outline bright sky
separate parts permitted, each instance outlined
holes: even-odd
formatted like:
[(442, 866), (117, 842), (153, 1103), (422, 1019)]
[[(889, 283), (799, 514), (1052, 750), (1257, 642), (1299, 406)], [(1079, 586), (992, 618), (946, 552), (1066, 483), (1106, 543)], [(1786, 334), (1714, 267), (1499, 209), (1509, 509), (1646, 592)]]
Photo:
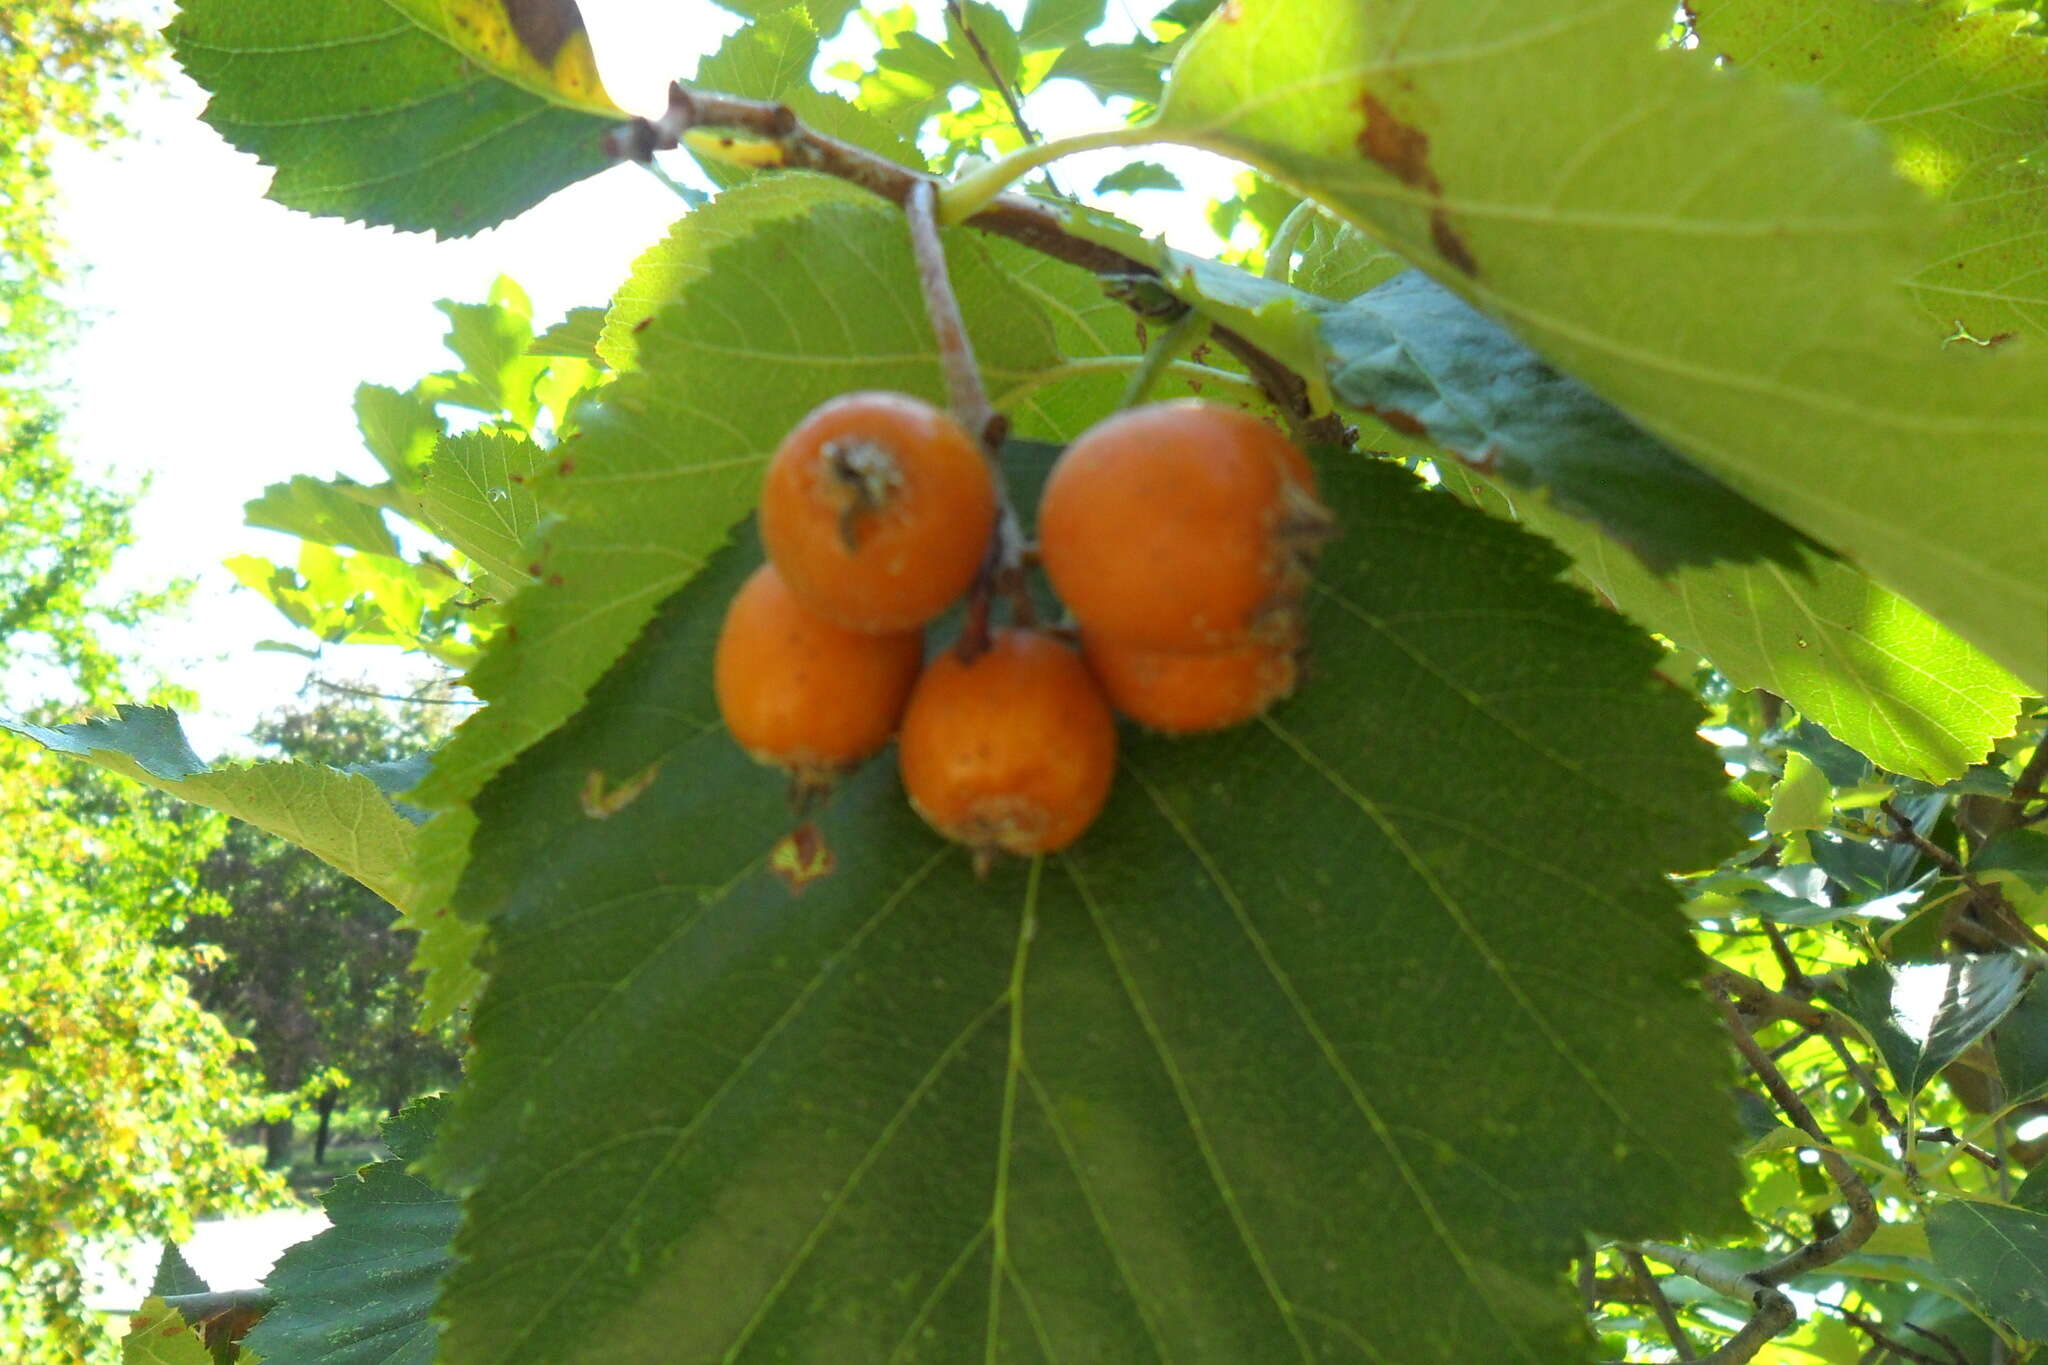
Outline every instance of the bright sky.
[[(178, 75), (167, 92), (132, 109), (139, 138), (99, 153), (70, 148), (56, 168), (65, 199), (62, 230), (89, 271), (71, 297), (91, 325), (57, 371), (72, 387), (66, 447), (84, 468), (155, 481), (136, 512), (137, 545), (117, 562), (117, 583), (150, 586), (184, 575), (199, 582), (189, 615), (150, 631), (139, 645), (148, 667), (200, 694), (186, 727), (202, 757), (237, 748), (254, 717), (292, 700), (309, 672), (305, 659), (253, 648), (266, 637), (309, 643), (262, 598), (237, 586), (220, 561), (246, 552), (290, 563), (296, 541), (242, 525), (242, 503), (293, 474), (382, 479), (355, 432), (351, 395), (363, 380), (401, 387), (449, 363), (436, 299), (480, 300), (501, 272), (527, 288), (542, 326), (573, 306), (605, 303), (637, 254), (662, 236), (680, 208), (671, 191), (633, 167), (619, 167), (568, 189), (500, 228), (450, 243), (297, 214), (262, 198), (270, 173), (197, 119), (204, 93)], [(658, 113), (669, 78), (686, 74), (741, 21), (701, 0), (582, 0), (601, 68), (614, 98), (635, 112)], [(389, 648), (333, 648), (316, 670), (329, 679), (366, 678), (389, 691), (405, 689), (421, 665)], [(1029, 114), (1051, 136), (1101, 126), (1108, 118), (1077, 86), (1061, 81), (1032, 99)], [(1231, 167), (1182, 153), (1164, 158), (1205, 194), (1227, 194)], [(1070, 184), (1086, 184), (1122, 163), (1121, 152), (1074, 159)], [(1120, 205), (1148, 218), (1170, 198), (1146, 193)], [(1189, 247), (1214, 249), (1205, 227), (1186, 221)], [(921, 5), (936, 36), (940, 6)]]

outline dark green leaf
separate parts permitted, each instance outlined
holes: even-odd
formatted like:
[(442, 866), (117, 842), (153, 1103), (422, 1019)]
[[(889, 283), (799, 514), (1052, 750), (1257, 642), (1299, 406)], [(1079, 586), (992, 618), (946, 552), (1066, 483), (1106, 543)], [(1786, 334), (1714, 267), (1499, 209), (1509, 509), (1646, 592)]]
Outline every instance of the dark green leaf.
[(1973, 1290), (1986, 1306), (2030, 1340), (2048, 1340), (2048, 1213), (1956, 1198), (1938, 1205), (1927, 1216), (1929, 1239), (1937, 1266)]
[(2043, 1163), (2034, 1169), (2015, 1191), (2012, 1202), (2019, 1207), (2043, 1214), (2048, 1216), (2048, 1163)]
[[(1994, 1053), (2008, 1102), (2020, 1104), (2048, 1093), (2048, 972), (2037, 973), (2020, 1002), (2000, 1024), (1994, 1037)], [(2048, 1172), (2048, 1164), (2039, 1169)]]
[(371, 553), (398, 556), (400, 548), (383, 520), (381, 507), (361, 495), (377, 492), (344, 477), (329, 481), (301, 475), (286, 482), (269, 485), (259, 497), (244, 504), (245, 518), (248, 525), (277, 531), (321, 544), (348, 547)]
[(191, 1266), (174, 1243), (166, 1241), (162, 1245), (148, 1296), (162, 1298), (208, 1292), (209, 1287)]
[(1539, 492), (1561, 510), (1591, 521), (1658, 572), (1681, 565), (1769, 560), (1797, 568), (1803, 536), (1666, 447), (1574, 379), (1551, 367), (1505, 329), (1420, 271), (1409, 270), (1322, 317), (1331, 386), (1344, 402), (1373, 411), (1403, 431), (1419, 424), (1422, 435), (1509, 486)]
[(2048, 889), (2048, 832), (2030, 828), (2015, 828), (2002, 831), (1989, 840), (1970, 860), (1970, 870), (1975, 873), (1999, 870), (2012, 872), (2036, 890)]
[(493, 225), (611, 164), (601, 145), (605, 132), (625, 119), (597, 85), (586, 37), (573, 5), (564, 6), (574, 25), (546, 71), (517, 49), (508, 65), (494, 65), (462, 46), (452, 25), (432, 25), (411, 12), (422, 0), (327, 0), (323, 3), (279, 5), (265, 0), (185, 0), (166, 34), (181, 65), (212, 95), (203, 117), (231, 143), (278, 169), (268, 194), (292, 209), (458, 237)]
[(384, 1124), (384, 1137), (397, 1159), (369, 1164), (335, 1182), (321, 1200), (332, 1226), (286, 1251), (264, 1281), (278, 1301), (246, 1339), (247, 1348), (283, 1365), (433, 1365), (440, 1331), (428, 1317), (441, 1281), (452, 1261), (450, 1248), (459, 1215), (457, 1200), (406, 1169), (429, 1145), (445, 1104), (442, 1097), (421, 1100)]
[(1130, 193), (1150, 189), (1179, 190), (1181, 186), (1179, 179), (1162, 165), (1147, 161), (1134, 161), (1097, 181), (1094, 192), (1098, 194), (1114, 193)]
[[(1900, 1091), (1910, 1099), (1966, 1049), (2004, 1019), (2018, 1001), (2026, 979), (2026, 964), (2018, 955), (1958, 957), (1948, 962), (1939, 1006), (1924, 1031), (1902, 1019), (1898, 1004), (1902, 982), (1891, 967), (1881, 960), (1867, 960), (1843, 972), (1822, 996), (1860, 1025), (1886, 1062)], [(1918, 974), (1934, 970), (1931, 966), (1904, 969)]]
[[(857, 777), (815, 821), (837, 869), (793, 898), (762, 861), (789, 823), (780, 777), (750, 764), (719, 727), (708, 681), (711, 640), (753, 550), (728, 550), (668, 602), (576, 717), (493, 783), (459, 909), (490, 917), (492, 982), (475, 1015), (475, 1063), (431, 1162), (471, 1191), (445, 1298), (450, 1363), (559, 1358), (600, 1339), (609, 1362), (1067, 1360), (1574, 1361), (1591, 1349), (1561, 1271), (1587, 1229), (1706, 1228), (1731, 1216), (1733, 1124), (1719, 1043), (1692, 986), (1699, 967), (1660, 869), (1711, 862), (1733, 843), (1713, 752), (1693, 739), (1694, 707), (1653, 678), (1650, 644), (1553, 577), (1561, 562), (1543, 543), (1464, 509), (1382, 461), (1328, 465), (1324, 489), (1345, 523), (1310, 607), (1318, 676), (1264, 722), (1201, 741), (1130, 737), (1118, 787), (1099, 825), (1066, 856), (999, 866), (985, 883), (912, 815), (886, 762)], [(594, 821), (576, 800), (590, 776), (642, 772), (659, 774), (631, 805)], [(1547, 819), (1494, 819), (1503, 790)]]
[(1865, 756), (1837, 739), (1821, 724), (1804, 719), (1790, 731), (1773, 737), (1775, 743), (1788, 750), (1801, 754), (1819, 766), (1831, 784), (1838, 787), (1851, 787), (1860, 784), (1870, 774), (1871, 764)]

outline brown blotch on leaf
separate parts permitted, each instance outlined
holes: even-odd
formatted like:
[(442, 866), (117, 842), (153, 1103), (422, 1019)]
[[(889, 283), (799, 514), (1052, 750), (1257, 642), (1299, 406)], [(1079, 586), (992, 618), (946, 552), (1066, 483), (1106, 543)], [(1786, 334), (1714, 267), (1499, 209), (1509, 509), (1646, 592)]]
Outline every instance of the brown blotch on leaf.
[(607, 787), (605, 774), (596, 768), (589, 771), (579, 792), (579, 804), (586, 818), (596, 820), (607, 819), (629, 805), (647, 790), (657, 777), (661, 766), (658, 761), (613, 787)]
[(1364, 115), (1364, 126), (1357, 140), (1361, 153), (1382, 166), (1404, 183), (1432, 194), (1441, 194), (1441, 186), (1429, 164), (1429, 138), (1423, 131), (1397, 117), (1370, 90), (1361, 93), (1358, 101)]
[(770, 870), (794, 895), (799, 895), (812, 883), (830, 874), (836, 866), (836, 857), (813, 821), (805, 821), (783, 836), (771, 850), (768, 861)]
[(563, 45), (573, 36), (584, 29), (584, 22), (574, 0), (505, 0), (505, 9), (523, 46), (545, 66), (551, 66)]
[(1424, 423), (1409, 413), (1397, 409), (1377, 407), (1368, 408), (1371, 413), (1389, 427), (1402, 434), (1420, 438), (1427, 438), (1428, 431)]
[(572, 457), (564, 457), (557, 466), (557, 475), (566, 476), (574, 472), (575, 462)]
[(1477, 275), (1478, 264), (1461, 236), (1451, 225), (1446, 211), (1440, 207), (1431, 212), (1431, 239), (1441, 256), (1455, 268), (1468, 275)]

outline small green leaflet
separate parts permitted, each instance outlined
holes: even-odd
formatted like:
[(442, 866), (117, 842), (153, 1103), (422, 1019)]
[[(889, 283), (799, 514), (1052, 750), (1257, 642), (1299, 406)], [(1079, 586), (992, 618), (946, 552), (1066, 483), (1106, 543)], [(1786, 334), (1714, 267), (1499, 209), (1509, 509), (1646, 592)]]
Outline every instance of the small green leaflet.
[[(815, 820), (837, 868), (794, 899), (764, 863), (790, 824), (779, 777), (747, 761), (718, 726), (707, 669), (726, 599), (759, 554), (750, 541), (724, 551), (664, 605), (568, 722), (517, 760), (475, 802), (480, 828), (458, 908), (490, 921), (492, 978), (473, 1020), (478, 1050), (429, 1165), (466, 1195), (457, 1264), (441, 1299), (449, 1364), (572, 1358), (599, 1341), (606, 1362), (1067, 1360), (1557, 1362), (1592, 1351), (1562, 1271), (1585, 1227), (1721, 1229), (1735, 1216), (1734, 1119), (1718, 1083), (1723, 1049), (1693, 986), (1700, 965), (1661, 869), (1710, 864), (1735, 836), (1713, 752), (1692, 736), (1696, 708), (1652, 676), (1656, 650), (1624, 623), (1552, 579), (1562, 560), (1539, 541), (1430, 492), (1386, 461), (1326, 464), (1323, 488), (1343, 521), (1311, 606), (1317, 678), (1264, 722), (1198, 741), (1132, 736), (1104, 819), (1065, 856), (998, 867), (984, 883), (909, 812), (887, 759), (864, 770)], [(660, 771), (633, 803), (596, 821), (578, 800), (591, 772), (638, 773)], [(1496, 818), (1503, 789), (1552, 817), (1540, 823)]]
[(1993, 837), (1971, 857), (1970, 866), (1971, 872), (2006, 871), (2014, 873), (2036, 890), (2048, 889), (2048, 833), (2036, 828), (2015, 828), (2002, 831)]
[[(2026, 962), (2015, 954), (1954, 958), (1948, 963), (1939, 1005), (1925, 1029), (1905, 1023), (1897, 1006), (1900, 982), (1893, 969), (1881, 960), (1865, 961), (1839, 974), (1837, 983), (1823, 992), (1823, 998), (1861, 1026), (1884, 1059), (1900, 1091), (1911, 1100), (1947, 1065), (2008, 1015), (2018, 1001), (2027, 979)], [(1930, 973), (1939, 969), (1921, 965), (1905, 970)]]
[(203, 118), (232, 143), (277, 169), (269, 197), (303, 212), (450, 236), (465, 236), (516, 215), (556, 191), (611, 165), (602, 148), (603, 136), (626, 118), (603, 93), (574, 0), (506, 5), (496, 0), (323, 0), (278, 5), (270, 0), (184, 0), (166, 33), (179, 63), (211, 96)]
[(277, 1300), (245, 1343), (271, 1360), (299, 1365), (432, 1365), (440, 1332), (429, 1316), (440, 1282), (452, 1262), (450, 1248), (458, 1218), (457, 1200), (407, 1170), (427, 1150), (446, 1103), (440, 1096), (415, 1103), (383, 1125), (383, 1137), (395, 1159), (368, 1164), (336, 1181), (320, 1200), (332, 1226), (287, 1250), (266, 1277), (265, 1286)]
[[(1921, 191), (1896, 178), (1883, 144), (1817, 100), (1712, 68), (1710, 52), (1658, 50), (1673, 11), (1661, 0), (1529, 0), (1515, 6), (1415, 5), (1405, 0), (1240, 0), (1203, 26), (1178, 60), (1155, 133), (1240, 158), (1311, 196), (1429, 269), (1696, 465), (1844, 556), (1984, 650), (2037, 691), (2048, 690), (2048, 574), (2039, 573), (2039, 528), (2048, 518), (2040, 451), (2048, 447), (2048, 368), (2037, 351), (1936, 346), (1898, 281), (1925, 267), (1941, 219)], [(1701, 162), (1702, 137), (1728, 153)]]
[(160, 1296), (151, 1295), (129, 1321), (128, 1328), (121, 1341), (121, 1365), (215, 1365), (197, 1328), (187, 1325), (181, 1315)]
[[(2037, 973), (2018, 1004), (2000, 1024), (1993, 1037), (1993, 1051), (2009, 1103), (2020, 1103), (2048, 1094), (2048, 972)], [(2048, 1212), (2048, 1174), (2048, 1163), (2037, 1169), (2037, 1182), (2044, 1194), (2042, 1212)]]
[(344, 477), (328, 481), (301, 475), (282, 483), (269, 485), (259, 497), (245, 503), (245, 519), (248, 525), (274, 530), (317, 543), (397, 556), (399, 547), (382, 518), (382, 505), (389, 489), (362, 485)]
[(530, 578), (531, 546), (542, 516), (529, 484), (549, 463), (545, 452), (528, 440), (508, 432), (479, 431), (448, 438), (441, 443), (428, 470), (420, 498), (421, 510), (438, 533), (492, 576), (493, 595), (504, 601)]
[(1773, 789), (1764, 827), (1773, 834), (1783, 834), (1798, 830), (1826, 829), (1832, 821), (1832, 788), (1822, 770), (1803, 755), (1790, 751), (1786, 757), (1784, 773)]

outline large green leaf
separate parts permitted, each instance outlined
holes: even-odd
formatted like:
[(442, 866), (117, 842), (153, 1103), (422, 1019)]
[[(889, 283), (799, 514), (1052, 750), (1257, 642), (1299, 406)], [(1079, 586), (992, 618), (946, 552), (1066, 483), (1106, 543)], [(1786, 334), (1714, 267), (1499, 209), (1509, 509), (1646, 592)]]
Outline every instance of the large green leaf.
[[(858, 388), (894, 389), (940, 400), (944, 389), (901, 214), (877, 201), (851, 202), (816, 176), (784, 176), (735, 188), (683, 221), (656, 259), (641, 261), (614, 311), (623, 329), (606, 328), (607, 345), (631, 339), (612, 363), (634, 365), (584, 414), (581, 433), (558, 446), (552, 470), (527, 485), (562, 523), (540, 539), (541, 574), (507, 608), (508, 624), (466, 681), (492, 705), (464, 724), (416, 795), (425, 805), (459, 807), (504, 763), (562, 722), (670, 592), (694, 574), (755, 497), (763, 463), (790, 427), (824, 399)], [(947, 236), (953, 277), (986, 378), (997, 390), (1062, 363), (1053, 332), (1029, 296), (994, 270), (976, 236), (962, 229)], [(463, 859), (471, 817), (458, 808), (430, 824), (422, 851), (418, 897), (442, 905)]]
[[(1842, 972), (1823, 997), (1862, 1027), (1886, 1062), (1901, 1093), (1912, 1100), (1928, 1082), (2013, 1010), (2027, 982), (2026, 962), (2014, 954), (1953, 959), (1948, 965), (1940, 1003), (1924, 1028), (1909, 1024), (1900, 1016), (1901, 984), (1891, 965), (1874, 958)], [(1913, 970), (1925, 972), (1936, 969), (1924, 966)]]
[(2048, 1341), (2048, 1213), (1984, 1202), (1957, 1199), (1938, 1204), (1927, 1216), (1929, 1239), (1937, 1267), (1974, 1291), (1985, 1305), (2033, 1341)]
[[(469, 1192), (443, 1312), (447, 1361), (899, 1360), (1559, 1362), (1591, 1349), (1562, 1271), (1583, 1230), (1710, 1229), (1732, 1216), (1734, 1118), (1718, 1084), (1725, 1054), (1691, 982), (1700, 967), (1661, 869), (1705, 865), (1729, 847), (1732, 817), (1690, 701), (1653, 679), (1650, 643), (1552, 578), (1562, 561), (1543, 543), (1431, 493), (1384, 461), (1330, 465), (1325, 491), (1345, 523), (1311, 602), (1315, 679), (1261, 723), (1195, 742), (1130, 736), (1109, 810), (1067, 855), (1000, 866), (985, 882), (911, 815), (887, 762), (869, 766), (816, 821), (837, 868), (794, 897), (767, 864), (789, 819), (779, 776), (751, 764), (719, 727), (707, 675), (725, 599), (757, 558), (751, 544), (728, 550), (669, 602), (576, 716), (491, 785), (460, 907), (491, 918), (491, 982), (474, 1018), (474, 1063), (430, 1163)], [(653, 766), (651, 785), (600, 821), (577, 798), (592, 777)]]
[(1939, 0), (1881, 4), (1870, 0), (1698, 0), (1689, 6), (1702, 45), (1746, 68), (1821, 89), (1835, 108), (1872, 126), (1889, 140), (1899, 172), (1953, 205), (1937, 244), (1911, 282), (1915, 298), (1943, 338), (1962, 328), (1982, 340), (2018, 332), (2048, 336), (2048, 298), (2037, 283), (2041, 260), (2048, 247), (2048, 180), (2038, 160), (2048, 108), (2048, 50), (2030, 14)]
[(368, 1164), (336, 1181), (320, 1199), (331, 1226), (285, 1251), (264, 1281), (277, 1302), (248, 1336), (246, 1346), (273, 1360), (298, 1365), (433, 1365), (440, 1331), (428, 1316), (441, 1280), (452, 1262), (451, 1245), (457, 1223), (458, 1201), (406, 1169), (429, 1147), (446, 1102), (439, 1096), (418, 1102), (382, 1125), (383, 1136), (395, 1159)]
[(1540, 530), (1572, 554), (1584, 578), (1631, 618), (1704, 656), (1739, 687), (1773, 691), (1884, 769), (1934, 783), (1950, 782), (1983, 757), (1995, 740), (2014, 733), (2026, 687), (2002, 667), (1912, 604), (1879, 586), (1852, 564), (1810, 555), (1797, 572), (1772, 563), (1682, 568), (1662, 579), (1590, 528), (1537, 501), (1481, 487), (1469, 480), (1458, 485), (1481, 504)]
[[(2020, 1103), (2048, 1094), (2048, 973), (2037, 974), (2018, 1004), (2002, 1021), (1994, 1037), (1994, 1054), (2008, 1103)], [(2042, 1179), (2043, 1190), (2048, 1190), (2048, 1175)], [(2041, 1166), (2039, 1171), (2048, 1172), (2048, 1165)]]
[(211, 96), (203, 117), (231, 143), (277, 169), (269, 196), (294, 209), (447, 236), (467, 235), (517, 214), (559, 189), (608, 167), (602, 136), (626, 117), (604, 94), (574, 0), (506, 5), (496, 0), (339, 0), (286, 4), (263, 0), (184, 0), (166, 34), (181, 65)]
[(1239, 156), (1371, 230), (1512, 326), (1532, 346), (1704, 468), (1897, 589), (2039, 689), (2048, 688), (2048, 576), (2038, 571), (2038, 529), (2048, 515), (2040, 452), (2048, 446), (2048, 376), (2039, 357), (2013, 347), (1936, 349), (1898, 280), (1925, 265), (1938, 216), (1918, 190), (1896, 177), (1879, 142), (1820, 103), (1654, 44), (1672, 14), (1663, 0), (1532, 0), (1512, 7), (1377, 0), (1241, 0), (1209, 21), (1180, 58), (1157, 129), (1161, 136)]

